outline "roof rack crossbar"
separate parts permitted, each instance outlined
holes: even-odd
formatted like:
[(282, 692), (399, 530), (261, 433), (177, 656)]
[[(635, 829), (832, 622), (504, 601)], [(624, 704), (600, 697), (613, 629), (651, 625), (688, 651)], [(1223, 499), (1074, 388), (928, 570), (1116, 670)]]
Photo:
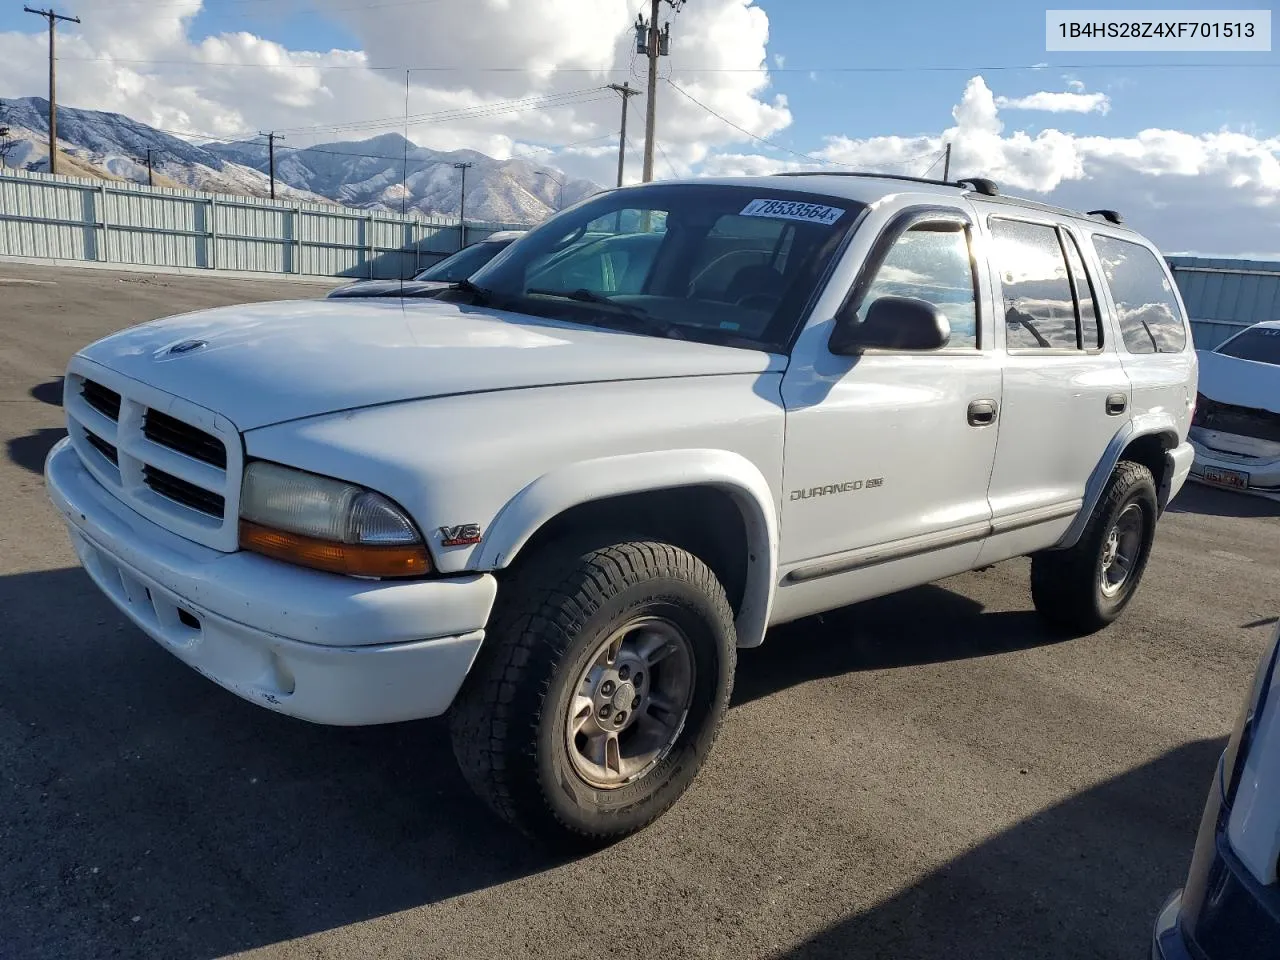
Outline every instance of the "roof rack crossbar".
[(785, 171), (776, 173), (773, 176), (799, 177), (804, 176), (834, 176), (879, 179), (886, 179), (962, 188), (968, 187), (974, 192), (989, 196), (998, 195), (998, 187), (993, 181), (983, 178), (966, 178), (954, 181), (898, 174), (855, 171)]

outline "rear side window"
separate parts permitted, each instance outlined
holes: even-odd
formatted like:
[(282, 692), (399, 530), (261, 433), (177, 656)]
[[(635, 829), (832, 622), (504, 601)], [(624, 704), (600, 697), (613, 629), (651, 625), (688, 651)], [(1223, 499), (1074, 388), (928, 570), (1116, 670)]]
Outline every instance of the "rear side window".
[(1262, 327), (1258, 326), (1247, 330), (1228, 341), (1217, 349), (1217, 353), (1250, 361), (1280, 365), (1280, 327)]
[(1001, 279), (1006, 329), (1006, 347), (1010, 350), (1039, 349), (1081, 349), (1077, 309), (1067, 263), (1057, 228), (1048, 225), (992, 218), (990, 222), (993, 241), (992, 258)]
[(1182, 352), (1187, 342), (1186, 328), (1174, 294), (1172, 285), (1161, 262), (1147, 247), (1132, 242), (1095, 234), (1093, 244), (1102, 263), (1104, 276), (1116, 309), (1123, 340), (1128, 351), (1137, 354)]

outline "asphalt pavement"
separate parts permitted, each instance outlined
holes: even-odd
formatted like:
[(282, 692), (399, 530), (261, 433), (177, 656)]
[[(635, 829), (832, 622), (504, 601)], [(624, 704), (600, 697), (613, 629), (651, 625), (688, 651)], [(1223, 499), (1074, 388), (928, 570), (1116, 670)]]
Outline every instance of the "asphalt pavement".
[(711, 760), (687, 796), (649, 830), (593, 857), (557, 862), (532, 849), (485, 813), (456, 773), (441, 721), (352, 730), (312, 726), (253, 707), (203, 679), (126, 623), (81, 572), (40, 479), (44, 454), (63, 433), (59, 378), (74, 349), (123, 325), (213, 304), (320, 295), (316, 284), (152, 275), (0, 264), (0, 771), (0, 958), (405, 958), (442, 957), (1133, 958), (1146, 956), (1152, 919), (1184, 875), (1211, 773), (1280, 608), (1280, 504), (1189, 486), (1162, 521), (1143, 588), (1120, 622), (1093, 638), (1055, 641), (1032, 613), (1024, 559), (772, 630), (763, 648), (742, 652), (733, 707)]

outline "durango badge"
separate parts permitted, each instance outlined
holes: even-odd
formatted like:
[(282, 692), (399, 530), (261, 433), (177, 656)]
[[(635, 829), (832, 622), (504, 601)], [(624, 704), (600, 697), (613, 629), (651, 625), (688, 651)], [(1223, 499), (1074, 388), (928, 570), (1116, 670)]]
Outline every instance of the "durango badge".
[(455, 546), (475, 544), (482, 541), (481, 529), (478, 524), (473, 523), (455, 526), (441, 526), (438, 531), (441, 537), (443, 546)]

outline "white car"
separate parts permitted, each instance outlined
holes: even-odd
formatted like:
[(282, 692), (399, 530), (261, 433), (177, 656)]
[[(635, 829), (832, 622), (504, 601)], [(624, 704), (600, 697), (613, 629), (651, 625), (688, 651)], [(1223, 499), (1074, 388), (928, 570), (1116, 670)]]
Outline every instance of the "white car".
[(1212, 351), (1201, 351), (1199, 395), (1190, 437), (1196, 453), (1192, 476), (1203, 482), (1280, 500), (1280, 320), (1255, 324), (1229, 338)]
[(1280, 678), (1277, 674), (1280, 639), (1279, 627), (1249, 688), (1236, 725), (1214, 774), (1185, 886), (1169, 900), (1156, 921), (1152, 947), (1152, 960), (1273, 960), (1280, 955), (1280, 767)]
[(48, 456), (45, 479), (88, 575), (144, 632), (211, 680), (268, 709), (325, 724), (377, 724), (450, 713), (455, 752), (467, 779), (498, 813), (527, 833), (558, 844), (604, 844), (650, 823), (685, 791), (711, 748), (729, 701), (737, 649), (764, 643), (767, 627), (1029, 553), (1034, 604), (1052, 625), (1094, 632), (1122, 613), (1141, 580), (1161, 513), (1183, 485), (1194, 455), (1187, 441), (1198, 371), (1182, 304), (1159, 252), (1110, 211), (1087, 215), (1002, 196), (988, 180), (947, 183), (863, 175), (782, 175), (650, 184), (599, 194), (541, 224), (475, 275), (431, 299), (316, 300), (223, 307), (118, 331), (74, 355), (64, 382), (68, 435)]

